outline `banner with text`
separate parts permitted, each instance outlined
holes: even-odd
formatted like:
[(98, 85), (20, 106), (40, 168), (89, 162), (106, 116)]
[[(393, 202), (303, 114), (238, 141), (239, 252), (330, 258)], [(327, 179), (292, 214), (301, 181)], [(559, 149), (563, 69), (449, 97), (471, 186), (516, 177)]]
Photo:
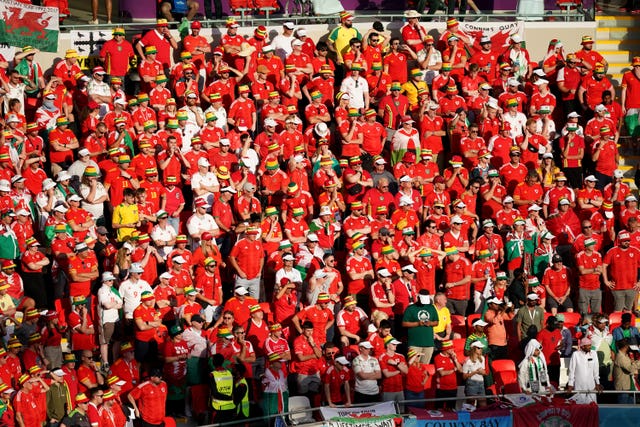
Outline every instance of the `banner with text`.
[(341, 408), (321, 407), (320, 412), (324, 420), (331, 420), (335, 418), (348, 419), (363, 419), (392, 415), (396, 416), (397, 413), (394, 401), (381, 403), (364, 407), (345, 407)]
[(514, 409), (512, 412), (514, 425), (520, 427), (553, 427), (557, 426), (568, 427), (599, 427), (599, 419), (598, 406), (595, 404), (584, 405), (572, 404), (568, 403), (564, 404), (555, 403), (552, 405), (538, 404)]
[(59, 23), (59, 12), (57, 8), (45, 7), (36, 6), (8, 0), (3, 0), (0, 4), (0, 43), (5, 43), (11, 46), (16, 46), (21, 48), (25, 46), (32, 46), (44, 52), (57, 52), (58, 45)]
[(524, 34), (524, 24), (521, 20), (517, 22), (489, 22), (485, 23), (479, 22), (460, 22), (460, 30), (472, 39), (472, 46), (473, 50), (481, 50), (480, 41), (483, 36), (489, 37), (492, 42), (492, 48), (500, 51), (508, 46), (510, 36), (517, 34), (523, 38)]
[(495, 409), (479, 410), (471, 412), (427, 411), (429, 410), (410, 408), (411, 412), (416, 416), (416, 419), (409, 419), (405, 421), (405, 427), (512, 427), (513, 425), (510, 410), (506, 409)]

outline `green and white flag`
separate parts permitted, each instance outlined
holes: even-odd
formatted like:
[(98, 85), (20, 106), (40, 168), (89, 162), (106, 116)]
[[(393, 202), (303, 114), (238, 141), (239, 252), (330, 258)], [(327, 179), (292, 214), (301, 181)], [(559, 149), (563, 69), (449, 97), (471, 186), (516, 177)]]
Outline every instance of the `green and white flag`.
[(43, 7), (26, 4), (14, 1), (2, 0), (0, 3), (0, 43), (5, 43), (11, 46), (21, 47), (28, 46), (32, 46), (44, 52), (57, 52), (58, 48), (59, 18), (59, 12), (57, 8)]

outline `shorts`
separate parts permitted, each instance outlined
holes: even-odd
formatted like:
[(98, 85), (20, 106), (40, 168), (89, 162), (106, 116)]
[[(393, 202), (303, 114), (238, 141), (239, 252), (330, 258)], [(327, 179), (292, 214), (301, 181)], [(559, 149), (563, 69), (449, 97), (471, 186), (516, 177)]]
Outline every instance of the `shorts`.
[(465, 396), (484, 396), (485, 392), (484, 381), (477, 381), (467, 380), (465, 387)]
[(99, 344), (102, 345), (109, 344), (114, 334), (116, 324), (114, 321), (109, 323), (103, 323), (99, 330)]
[(317, 373), (312, 375), (297, 374), (297, 391), (299, 394), (316, 393), (320, 392), (321, 388), (321, 379)]

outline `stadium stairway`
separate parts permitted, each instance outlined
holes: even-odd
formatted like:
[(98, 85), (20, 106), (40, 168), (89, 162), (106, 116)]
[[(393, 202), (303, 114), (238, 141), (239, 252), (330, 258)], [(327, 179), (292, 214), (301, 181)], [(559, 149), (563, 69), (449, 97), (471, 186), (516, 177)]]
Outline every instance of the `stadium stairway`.
[[(595, 49), (605, 57), (609, 64), (608, 75), (615, 87), (619, 88), (622, 78), (623, 73), (629, 70), (633, 56), (640, 55), (640, 17), (632, 15), (605, 15), (596, 17), (597, 26)], [(619, 143), (619, 149), (621, 157), (619, 168), (624, 171), (625, 175), (624, 181), (633, 189), (637, 189), (633, 180), (637, 166), (640, 162), (640, 147), (631, 143), (631, 138), (627, 136), (621, 136)], [(617, 94), (619, 98), (619, 89)]]

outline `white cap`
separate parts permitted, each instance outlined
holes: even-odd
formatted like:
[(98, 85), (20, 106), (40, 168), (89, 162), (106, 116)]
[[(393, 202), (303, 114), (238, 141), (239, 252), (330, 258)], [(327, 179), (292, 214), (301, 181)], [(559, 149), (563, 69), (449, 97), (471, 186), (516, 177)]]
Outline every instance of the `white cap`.
[(508, 203), (513, 203), (514, 201), (512, 197), (511, 196), (508, 196), (504, 197), (504, 198), (502, 202), (503, 204)]
[(411, 182), (412, 180), (412, 178), (411, 177), (407, 175), (403, 175), (400, 179), (399, 181), (402, 182)]
[(507, 84), (510, 86), (519, 86), (520, 82), (515, 78), (512, 77), (507, 80)]
[(536, 204), (532, 204), (528, 209), (528, 211), (539, 211), (543, 209), (538, 205)]
[(211, 166), (210, 165), (210, 163), (207, 158), (203, 157), (202, 157), (197, 161), (198, 166), (207, 167)]
[(227, 138), (224, 138), (220, 139), (219, 143), (221, 144), (219, 145), (230, 145), (230, 140)]
[(485, 321), (481, 319), (476, 319), (472, 324), (473, 326), (477, 326), (484, 327), (488, 325), (489, 324)]
[(144, 270), (140, 263), (134, 263), (130, 266), (129, 271), (131, 273), (137, 273), (139, 274), (144, 272)]
[(245, 287), (241, 286), (235, 288), (235, 293), (239, 295), (248, 295), (249, 292), (248, 291)]
[(400, 345), (401, 343), (400, 341), (394, 338), (395, 339), (393, 339), (386, 343), (389, 344)]
[(539, 86), (543, 84), (549, 84), (549, 81), (543, 78), (539, 78), (534, 84), (537, 86)]
[(118, 97), (114, 100), (114, 104), (127, 105), (127, 101), (123, 98), (122, 97)]
[(483, 35), (480, 40), (480, 44), (486, 43), (490, 43), (491, 42), (491, 38), (485, 35)]
[(379, 270), (376, 273), (382, 277), (390, 277), (392, 276), (388, 269), (384, 268)]
[(623, 178), (624, 172), (622, 170), (616, 169), (613, 174), (614, 178)]
[(420, 303), (424, 305), (429, 304), (431, 300), (429, 295), (426, 295), (418, 294), (418, 296)]
[(65, 372), (61, 369), (58, 369), (51, 371), (51, 375), (52, 374), (59, 377), (65, 376)]
[[(314, 277), (319, 278), (323, 278), (327, 276), (327, 274), (323, 269), (319, 269), (314, 272)], [(293, 257), (290, 255), (289, 255), (289, 256)], [(285, 259), (284, 257), (283, 259)]]
[(582, 116), (577, 113), (578, 112), (572, 111), (574, 112), (570, 112), (567, 116), (567, 118), (578, 118)]
[(409, 264), (402, 267), (402, 271), (407, 272), (417, 273), (418, 272), (413, 265)]
[(102, 282), (109, 281), (115, 281), (116, 279), (112, 272), (107, 271), (103, 273), (101, 277), (102, 281)]
[(264, 121), (264, 126), (270, 126), (274, 127), (277, 126), (277, 122), (272, 118), (266, 118)]
[(341, 365), (347, 366), (351, 363), (343, 356), (341, 356), (337, 358), (336, 357), (335, 362), (342, 364)]
[(558, 204), (561, 205), (570, 205), (571, 203), (567, 198), (563, 198), (559, 200)]
[(549, 158), (553, 159), (553, 154), (551, 153), (546, 153), (543, 155), (543, 159)]
[(489, 303), (498, 304), (502, 304), (503, 302), (502, 300), (496, 297), (493, 297), (486, 301)]
[(634, 195), (630, 195), (625, 198), (625, 202), (637, 202), (638, 200)]
[(366, 340), (359, 342), (359, 347), (361, 347), (369, 349), (373, 349), (373, 345), (368, 341)]
[(185, 257), (184, 259), (181, 255), (179, 255), (175, 257), (172, 259), (173, 264), (174, 263), (182, 264), (186, 263)]
[(295, 28), (295, 24), (292, 22), (288, 21), (288, 22), (283, 23), (283, 27), (288, 28), (286, 29), (293, 30)]
[(158, 277), (161, 279), (165, 279), (169, 280), (174, 277), (173, 276), (172, 274), (168, 272), (164, 272)]
[(21, 209), (19, 209), (16, 213), (16, 215), (29, 216), (30, 216), (30, 212), (23, 208)]
[(475, 341), (469, 346), (477, 348), (481, 348), (481, 349), (485, 348), (485, 345), (480, 341)]
[(322, 206), (320, 210), (319, 216), (328, 215), (332, 215), (332, 212), (330, 207), (326, 205), (324, 206)]
[(78, 151), (78, 156), (81, 157), (87, 156), (90, 155), (90, 151), (88, 149), (84, 148)]
[(375, 163), (376, 164), (382, 165), (387, 163), (385, 159), (384, 158), (380, 158), (376, 160)]
[(10, 114), (7, 119), (6, 122), (9, 123), (20, 123), (20, 120), (17, 115), (13, 114)]
[(65, 213), (69, 210), (63, 205), (61, 204), (56, 206), (52, 209), (55, 211), (63, 213)]
[(464, 220), (458, 215), (456, 215), (452, 217), (451, 222), (453, 224), (464, 224)]
[(293, 41), (292, 39), (291, 45), (294, 46), (302, 46), (303, 44), (303, 42), (302, 41), (298, 39), (294, 39)]
[(458, 207), (463, 208), (467, 206), (461, 199), (455, 206), (456, 207)]
[(60, 182), (65, 180), (69, 180), (73, 177), (66, 171), (64, 170), (60, 172), (59, 172), (57, 176), (57, 181)]
[(289, 254), (285, 254), (282, 258), (283, 261), (295, 261), (295, 257), (291, 254), (287, 253)]
[(407, 196), (403, 196), (400, 198), (399, 205), (400, 206), (409, 206), (413, 205), (413, 201), (411, 197)]
[(494, 109), (498, 109), (499, 107), (497, 100), (493, 99), (490, 99), (486, 104), (487, 107)]
[(597, 182), (598, 180), (594, 175), (590, 175), (585, 178), (585, 181)]
[(81, 202), (83, 199), (79, 196), (77, 194), (73, 194), (66, 200), (70, 201), (74, 201)]
[(518, 34), (513, 34), (511, 37), (511, 41), (514, 43), (521, 43), (522, 41), (522, 39), (520, 35)]
[(307, 32), (306, 29), (302, 28), (299, 28), (296, 33), (297, 33), (297, 35), (301, 37), (303, 36), (307, 36)]
[(534, 69), (533, 74), (534, 74), (540, 77), (546, 77), (546, 75), (542, 68), (541, 70), (540, 68), (535, 70)]
[(314, 242), (318, 242), (319, 241), (318, 236), (314, 233), (309, 233), (306, 237), (308, 241)]
[(230, 186), (226, 186), (219, 191), (224, 192), (226, 192), (234, 194), (238, 192), (234, 189), (234, 188)]
[(539, 295), (535, 293), (530, 293), (532, 294), (527, 295), (527, 299), (532, 300), (539, 300)]
[(606, 111), (606, 107), (602, 104), (598, 104), (594, 109), (595, 112), (602, 112)]

